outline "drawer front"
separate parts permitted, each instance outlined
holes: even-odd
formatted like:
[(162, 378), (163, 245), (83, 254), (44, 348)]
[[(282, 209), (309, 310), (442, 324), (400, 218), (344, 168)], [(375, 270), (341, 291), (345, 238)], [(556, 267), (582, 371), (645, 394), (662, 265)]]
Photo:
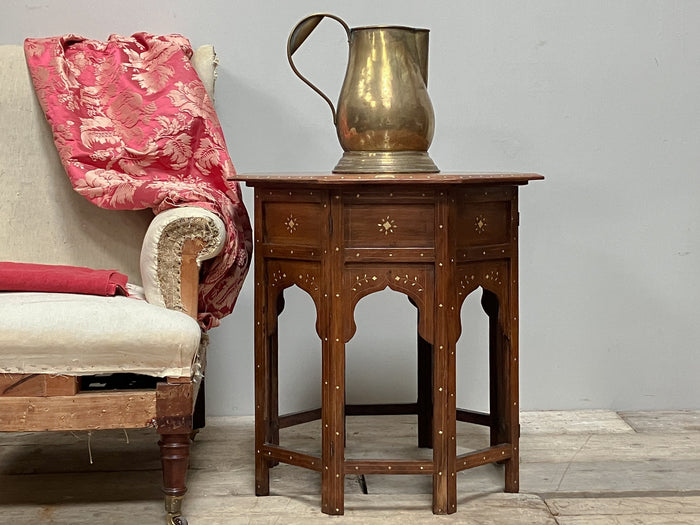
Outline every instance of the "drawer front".
[(347, 204), (344, 209), (344, 225), (345, 245), (349, 248), (423, 248), (433, 247), (435, 232), (435, 212), (433, 204), (417, 203), (393, 204), (358, 204)]
[(457, 211), (457, 243), (459, 247), (478, 246), (510, 243), (511, 217), (511, 201), (493, 201), (491, 202), (463, 202)]
[(270, 201), (263, 203), (264, 225), (264, 242), (272, 244), (278, 243), (286, 245), (296, 244), (302, 246), (318, 247), (324, 228), (328, 221), (325, 208), (319, 203), (311, 202), (303, 202), (295, 203)]

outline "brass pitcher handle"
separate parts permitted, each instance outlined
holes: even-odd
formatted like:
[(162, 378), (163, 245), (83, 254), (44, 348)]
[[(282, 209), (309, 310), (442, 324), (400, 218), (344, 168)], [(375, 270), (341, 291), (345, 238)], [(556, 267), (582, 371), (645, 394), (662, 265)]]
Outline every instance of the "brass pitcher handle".
[(332, 112), (334, 125), (337, 125), (337, 112), (332, 102), (325, 94), (298, 71), (293, 61), (292, 56), (318, 25), (325, 16), (335, 20), (343, 26), (348, 36), (348, 42), (350, 37), (350, 28), (344, 21), (335, 15), (327, 14), (314, 14), (303, 19), (294, 27), (289, 36), (287, 46), (287, 55), (289, 63), (294, 73), (304, 82), (324, 99), (330, 107)]

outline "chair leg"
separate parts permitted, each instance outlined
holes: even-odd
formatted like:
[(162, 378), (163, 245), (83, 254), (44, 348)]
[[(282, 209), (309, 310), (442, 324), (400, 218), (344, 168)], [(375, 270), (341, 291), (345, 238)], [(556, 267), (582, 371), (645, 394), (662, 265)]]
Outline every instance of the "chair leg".
[(181, 514), (182, 501), (187, 490), (185, 482), (189, 465), (190, 447), (190, 432), (179, 434), (162, 434), (159, 442), (163, 476), (163, 491), (165, 495), (165, 509), (167, 513), (167, 525), (187, 525), (187, 521)]

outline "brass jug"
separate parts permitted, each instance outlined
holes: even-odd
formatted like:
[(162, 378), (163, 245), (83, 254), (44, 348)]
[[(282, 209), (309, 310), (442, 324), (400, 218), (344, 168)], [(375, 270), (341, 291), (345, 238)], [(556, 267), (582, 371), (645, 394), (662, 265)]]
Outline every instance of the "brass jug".
[[(439, 171), (427, 152), (434, 134), (434, 113), (427, 91), (428, 41), (429, 30), (395, 26), (379, 26), (351, 28), (339, 17), (329, 14), (314, 14), (301, 20), (290, 33), (287, 46), (287, 54), (290, 65), (295, 74), (321, 96), (330, 106), (338, 137), (344, 152), (333, 173), (386, 173), (435, 172)], [(293, 54), (326, 16), (341, 23), (348, 36), (349, 56), (346, 73), (336, 109), (330, 99), (298, 71), (292, 59)]]

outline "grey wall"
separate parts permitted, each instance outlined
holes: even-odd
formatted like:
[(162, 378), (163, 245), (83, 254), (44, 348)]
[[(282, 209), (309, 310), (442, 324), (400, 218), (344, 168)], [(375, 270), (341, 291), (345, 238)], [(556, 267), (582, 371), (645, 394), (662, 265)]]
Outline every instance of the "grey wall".
[[(105, 2), (41, 0), (5, 1), (0, 19), (0, 43), (20, 43), (26, 36), (46, 36), (72, 32), (103, 40), (111, 33), (183, 33), (196, 45), (213, 42), (221, 58), (217, 90), (218, 110), (238, 172), (328, 170), (341, 155), (325, 103), (290, 73), (285, 54), (286, 37), (295, 23), (309, 13), (324, 11), (341, 15), (350, 25), (399, 24), (431, 28), (430, 92), (438, 119), (431, 155), (442, 170), (505, 170), (542, 172), (548, 178), (521, 190), (521, 404), (524, 409), (594, 408), (645, 409), (700, 407), (699, 375), (700, 243), (698, 199), (700, 187), (700, 3), (695, 1), (454, 0), (314, 1), (175, 1), (165, 0)], [(348, 348), (348, 396), (352, 402), (410, 401), (415, 394), (414, 312), (403, 296), (388, 292), (363, 299), (357, 309), (358, 333)], [(249, 279), (234, 313), (213, 333), (207, 374), (210, 414), (251, 414), (253, 406), (253, 297)], [(319, 345), (313, 331), (314, 314), (309, 297), (292, 290), (282, 320), (282, 406), (289, 410), (318, 404), (320, 376)], [(463, 311), (465, 334), (460, 342), (459, 402), (478, 408), (486, 408), (485, 319), (473, 297)], [(299, 52), (299, 66), (335, 99), (342, 79), (346, 51), (341, 29), (326, 21)]]

